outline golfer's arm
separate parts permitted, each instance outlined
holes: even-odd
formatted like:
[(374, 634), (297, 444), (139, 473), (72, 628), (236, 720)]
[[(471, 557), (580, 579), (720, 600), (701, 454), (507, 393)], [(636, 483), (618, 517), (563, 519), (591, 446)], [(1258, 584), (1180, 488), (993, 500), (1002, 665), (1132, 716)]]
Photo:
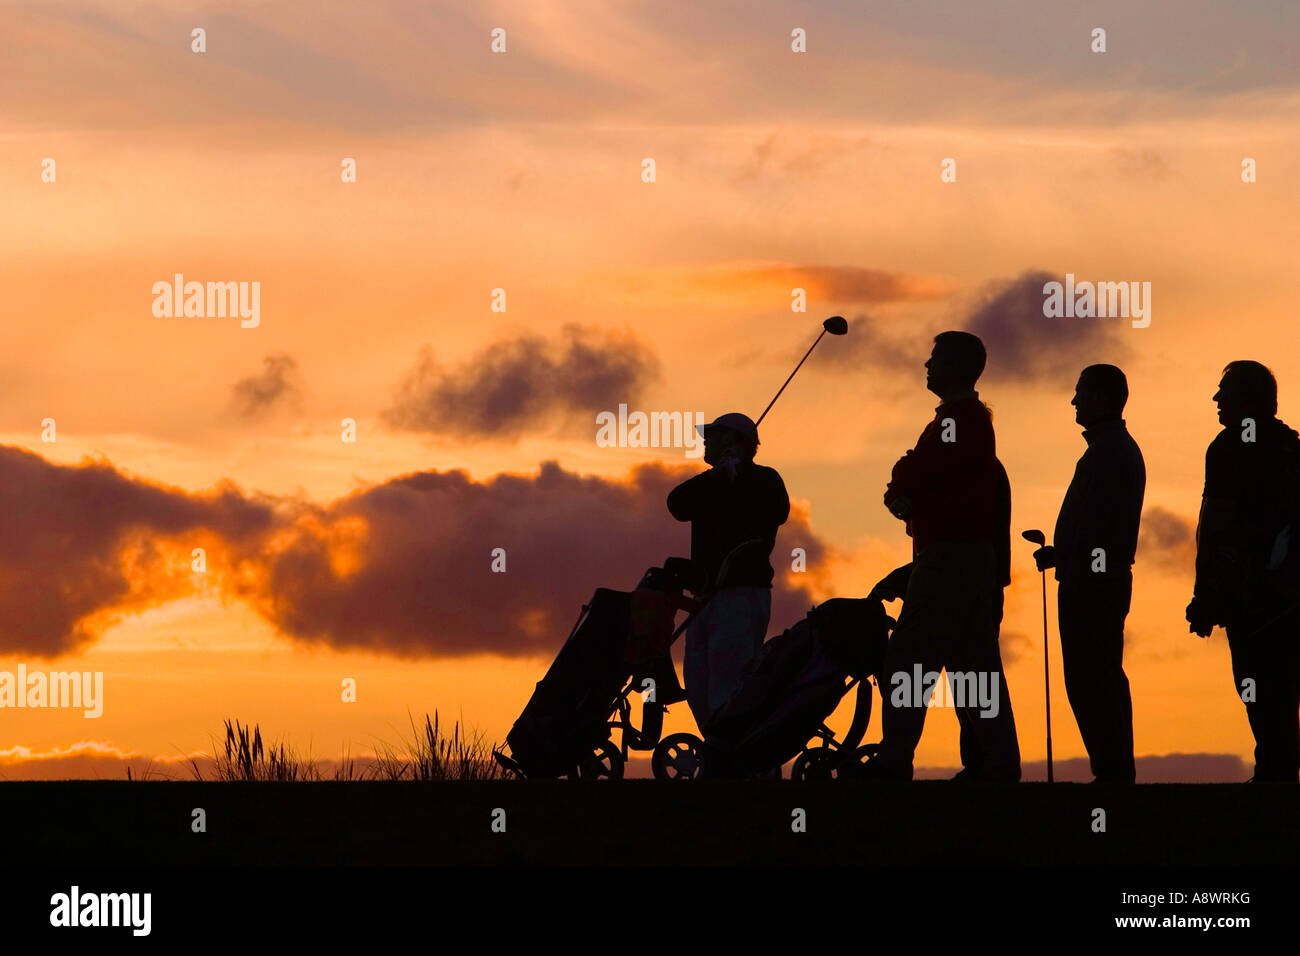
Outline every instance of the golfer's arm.
[(710, 472), (706, 471), (680, 484), (670, 492), (667, 498), (667, 506), (674, 519), (681, 521), (690, 521), (695, 519), (702, 511), (707, 501), (707, 482)]
[(1236, 503), (1230, 499), (1205, 495), (1202, 501), (1196, 533), (1196, 581), (1194, 591), (1197, 595), (1225, 584), (1225, 577), (1234, 558), (1236, 550), (1233, 531)]
[(767, 517), (770, 522), (778, 527), (782, 525), (788, 520), (790, 512), (790, 500), (782, 479), (777, 474), (768, 495), (769, 504)]
[(1104, 549), (1107, 571), (1124, 571), (1128, 566), (1121, 567), (1119, 562), (1128, 560), (1131, 540), (1136, 534), (1144, 488), (1139, 482), (1139, 476), (1121, 461), (1104, 460), (1098, 462), (1091, 481), (1088, 485), (1090, 500), (1081, 525), (1093, 539), (1086, 542), (1086, 553), (1081, 557), (1091, 565), (1094, 558), (1093, 549), (1100, 548)]

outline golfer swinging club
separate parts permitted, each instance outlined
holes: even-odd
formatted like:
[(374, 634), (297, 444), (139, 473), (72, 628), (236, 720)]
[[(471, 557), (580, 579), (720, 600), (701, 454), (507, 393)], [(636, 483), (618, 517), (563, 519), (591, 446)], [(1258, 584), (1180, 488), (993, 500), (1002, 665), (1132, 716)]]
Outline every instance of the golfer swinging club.
[(667, 508), (678, 521), (691, 521), (691, 558), (706, 576), (705, 590), (713, 596), (686, 629), (684, 673), (688, 702), (701, 733), (707, 734), (716, 714), (739, 687), (743, 670), (764, 642), (770, 615), (773, 571), (769, 560), (778, 527), (787, 520), (790, 507), (787, 491), (777, 470), (753, 463), (759, 441), (755, 423), (742, 413), (727, 413), (699, 429), (704, 441), (704, 461), (713, 467), (677, 486), (667, 497)]

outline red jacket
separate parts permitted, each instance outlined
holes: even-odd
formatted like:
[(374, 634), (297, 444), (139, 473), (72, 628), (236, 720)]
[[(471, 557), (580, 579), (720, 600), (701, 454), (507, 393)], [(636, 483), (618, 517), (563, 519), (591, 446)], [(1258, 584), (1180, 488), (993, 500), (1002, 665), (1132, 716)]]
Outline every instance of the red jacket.
[(912, 510), (906, 528), (914, 543), (914, 556), (932, 542), (984, 540), (992, 544), (999, 557), (1009, 543), (1009, 494), (1005, 484), (1005, 473), (996, 457), (996, 442), (990, 413), (977, 394), (938, 406), (933, 420), (926, 426), (915, 446), (896, 462), (883, 499), (887, 507), (903, 496), (911, 500)]

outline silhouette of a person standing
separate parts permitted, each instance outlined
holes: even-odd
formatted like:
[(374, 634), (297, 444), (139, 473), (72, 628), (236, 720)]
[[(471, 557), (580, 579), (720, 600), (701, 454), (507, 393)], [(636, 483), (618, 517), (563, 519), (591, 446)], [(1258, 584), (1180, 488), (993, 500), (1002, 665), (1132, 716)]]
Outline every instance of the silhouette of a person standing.
[(688, 702), (700, 731), (707, 734), (715, 716), (739, 686), (744, 669), (764, 642), (770, 616), (773, 569), (769, 560), (778, 527), (787, 520), (791, 504), (781, 477), (774, 469), (753, 462), (759, 442), (754, 422), (741, 413), (729, 413), (700, 428), (705, 443), (704, 460), (713, 467), (677, 486), (667, 497), (667, 508), (678, 521), (691, 521), (691, 557), (706, 576), (705, 591), (713, 591), (711, 599), (688, 626), (685, 639), (684, 674)]
[[(1010, 584), (1010, 534), (1011, 502), (1009, 480), (1002, 464), (995, 458), (997, 487), (996, 538), (994, 544), (997, 571), (991, 605), (992, 621), (996, 639), (1004, 615), (1004, 588)], [(962, 769), (951, 779), (962, 782), (980, 781), (984, 771), (984, 756), (981, 746), (981, 735), (976, 720), (983, 719), (973, 707), (955, 707), (959, 728), (959, 747)], [(909, 563), (892, 572), (876, 584), (868, 596), (888, 601), (904, 598), (913, 565)], [(999, 670), (1000, 706), (1010, 712), (1010, 703), (1003, 676)]]
[(1296, 783), (1300, 768), (1300, 597), (1296, 585), (1300, 553), (1300, 501), (1300, 435), (1277, 418), (1277, 382), (1268, 367), (1254, 361), (1235, 361), (1226, 366), (1214, 398), (1223, 429), (1207, 448), (1205, 486), (1198, 524), (1195, 589), (1186, 613), (1190, 632), (1207, 638), (1216, 624), (1226, 627), (1236, 693), (1242, 698), (1255, 741), (1255, 781)]
[(1061, 507), (1051, 544), (1033, 553), (1039, 570), (1054, 568), (1058, 587), (1058, 616), (1066, 691), (1097, 782), (1135, 782), (1131, 691), (1123, 668), (1124, 624), (1131, 605), (1132, 577), (1145, 485), (1145, 464), (1139, 448), (1128, 432), (1122, 414), (1129, 394), (1125, 373), (1113, 365), (1091, 365), (1081, 372), (1072, 401), (1076, 422), (1083, 426), (1087, 448), (1078, 462)]
[(878, 588), (894, 578), (894, 588), (903, 583), (904, 603), (889, 644), (881, 685), (883, 737), (878, 757), (859, 768), (868, 777), (911, 779), (915, 749), (923, 731), (929, 687), (915, 688), (916, 682), (942, 669), (981, 676), (986, 687), (997, 684), (997, 707), (981, 708), (976, 700), (956, 701), (963, 732), (962, 757), (971, 778), (1014, 781), (1020, 778), (1020, 753), (998, 645), (1001, 587), (1009, 581), (1009, 486), (996, 452), (991, 416), (974, 389), (987, 361), (983, 343), (971, 333), (951, 331), (937, 335), (927, 367), (927, 387), (943, 400), (915, 445), (895, 465), (883, 500), (893, 515), (905, 521), (913, 542), (913, 563), (892, 573)]

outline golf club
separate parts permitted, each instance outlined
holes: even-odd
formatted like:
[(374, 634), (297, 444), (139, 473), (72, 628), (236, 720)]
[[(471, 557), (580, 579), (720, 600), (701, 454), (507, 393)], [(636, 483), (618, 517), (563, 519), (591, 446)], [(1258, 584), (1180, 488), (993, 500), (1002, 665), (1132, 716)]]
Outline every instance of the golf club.
[(835, 315), (824, 320), (822, 333), (818, 337), (808, 351), (799, 362), (755, 423), (756, 427), (763, 419), (809, 356), (827, 332), (833, 335), (845, 335), (848, 330), (848, 322), (841, 316)]
[[(1044, 645), (1045, 701), (1047, 737), (1047, 779), (1049, 783), (1053, 783), (1053, 767), (1050, 713), (1050, 681), (1048, 667), (1048, 632), (1046, 590), (1046, 569), (1042, 573), (1042, 590)], [(1041, 547), (1045, 546), (1046, 542), (1044, 533), (1037, 529), (1030, 529), (1022, 532), (1022, 538)]]

